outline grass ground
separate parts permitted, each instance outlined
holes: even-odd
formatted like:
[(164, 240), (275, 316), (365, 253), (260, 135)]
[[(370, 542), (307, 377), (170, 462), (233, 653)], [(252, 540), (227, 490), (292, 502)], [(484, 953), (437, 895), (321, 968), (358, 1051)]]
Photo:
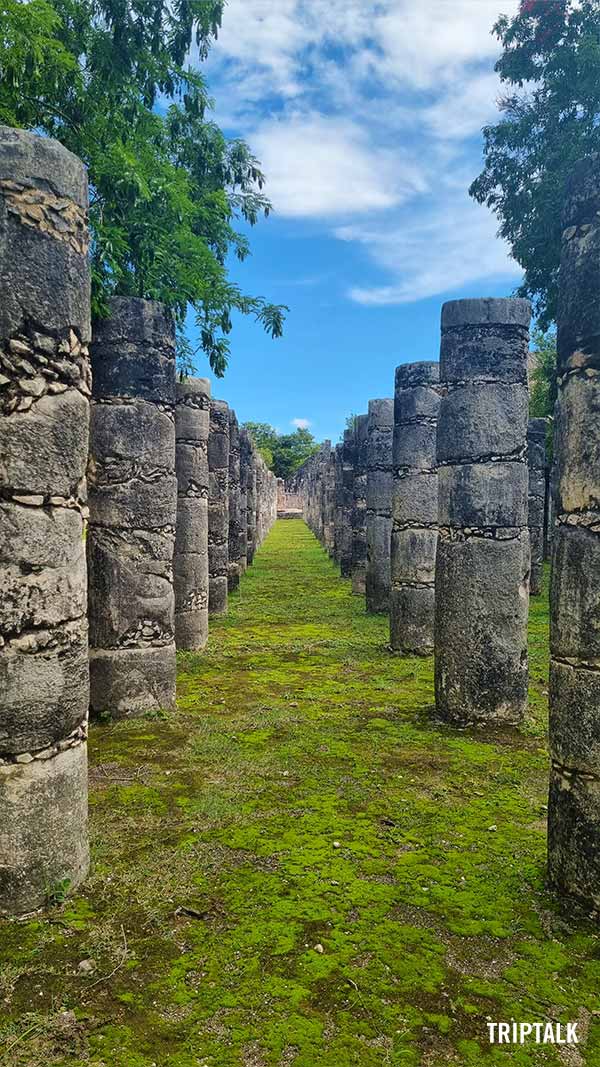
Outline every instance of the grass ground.
[[(600, 942), (594, 928), (561, 914), (545, 887), (547, 603), (543, 596), (531, 604), (531, 713), (521, 732), (455, 731), (433, 722), (432, 661), (390, 656), (385, 617), (368, 617), (302, 522), (278, 523), (231, 602), (229, 617), (212, 623), (208, 651), (180, 656), (179, 709), (173, 716), (98, 726), (91, 730), (93, 873), (83, 890), (64, 900), (58, 886), (49, 912), (30, 921), (0, 923), (0, 1065), (8, 1067), (427, 1067), (508, 1064), (600, 1067)], [(485, 1020), (578, 1020), (587, 1045), (571, 1048), (489, 1046)]]

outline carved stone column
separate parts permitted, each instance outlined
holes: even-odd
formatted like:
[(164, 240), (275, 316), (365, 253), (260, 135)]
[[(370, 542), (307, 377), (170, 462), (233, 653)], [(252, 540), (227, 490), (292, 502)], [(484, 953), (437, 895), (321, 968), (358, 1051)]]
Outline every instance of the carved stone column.
[(351, 568), (352, 592), (356, 595), (365, 595), (366, 587), (367, 542), (366, 525), (367, 462), (368, 426), (368, 415), (359, 415), (356, 420), (355, 435), (355, 445), (356, 451), (353, 492), (352, 531), (352, 557)]
[(209, 586), (208, 551), (208, 438), (210, 418), (210, 381), (203, 378), (188, 378), (177, 384), (176, 403), (176, 468), (178, 487), (177, 523), (174, 562), (175, 610), (175, 630), (177, 647), (184, 650), (198, 650), (204, 647), (208, 638), (208, 608)]
[(385, 613), (389, 610), (390, 572), (392, 488), (393, 484), (392, 467), (392, 451), (394, 404), (392, 399), (369, 400), (368, 416), (367, 473), (367, 515), (366, 519), (367, 539), (366, 606), (368, 612)]
[(547, 423), (545, 418), (531, 418), (528, 424), (529, 501), (528, 506), (531, 561), (530, 566), (530, 594), (539, 595), (542, 589), (544, 550), (544, 535), (546, 480), (546, 437)]
[(88, 869), (86, 736), (89, 693), (85, 547), (86, 487), (85, 474), (88, 454), (90, 374), (89, 360), (90, 320), (86, 171), (81, 161), (51, 139), (0, 126), (0, 914), (20, 914), (44, 905), (49, 892), (59, 884), (78, 885)]
[(600, 185), (599, 156), (584, 160), (574, 170), (568, 188), (564, 213), (558, 313), (558, 398), (555, 415), (555, 526), (553, 540), (551, 598), (550, 749), (552, 763), (548, 819), (549, 831), (548, 859), (550, 880), (560, 893), (577, 899), (588, 909), (600, 910)]
[(440, 377), (443, 395), (439, 413), (437, 438), (439, 533), (436, 567), (435, 650), (436, 705), (439, 714), (448, 721), (519, 722), (526, 708), (528, 680), (527, 657), (528, 577), (529, 568), (527, 435), (528, 409), (527, 370), (530, 304), (523, 299), (475, 299), (449, 302), (443, 306)]
[(440, 403), (439, 364), (435, 362), (419, 362), (401, 365), (396, 370), (393, 457), (394, 476), (391, 557), (390, 645), (393, 650), (422, 655), (431, 654), (434, 645), (435, 567), (438, 533), (438, 482), (436, 456), (437, 419)]
[(162, 304), (136, 298), (116, 297), (110, 301), (110, 316), (95, 323), (92, 350), (93, 388), (89, 473), (90, 521), (87, 543), (89, 594), (91, 708), (94, 713), (122, 717), (175, 706), (175, 658), (173, 562), (177, 508), (177, 483), (175, 469), (175, 340), (173, 323)]
[(226, 614), (228, 609), (229, 525), (229, 449), (230, 433), (229, 410), (226, 402), (212, 398), (210, 409), (210, 424), (208, 444), (209, 484), (209, 509), (208, 526), (209, 548), (209, 614)]

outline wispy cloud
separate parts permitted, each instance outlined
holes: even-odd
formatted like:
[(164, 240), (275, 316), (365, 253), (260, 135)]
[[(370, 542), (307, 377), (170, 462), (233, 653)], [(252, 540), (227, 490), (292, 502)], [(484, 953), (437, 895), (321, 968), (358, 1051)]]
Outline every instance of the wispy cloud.
[(310, 420), (306, 418), (293, 418), (291, 421), (291, 425), (298, 429), (306, 429), (310, 428), (311, 424)]
[(310, 113), (290, 116), (265, 122), (254, 131), (251, 140), (269, 177), (269, 193), (279, 213), (292, 217), (325, 217), (383, 211), (404, 202), (415, 193), (424, 190), (423, 179), (416, 165), (408, 160), (402, 168), (394, 151), (372, 142), (366, 130), (347, 119)]
[(521, 270), (510, 256), (507, 245), (496, 237), (496, 221), (490, 213), (464, 196), (457, 196), (454, 185), (442, 179), (426, 201), (397, 218), (393, 225), (382, 223), (357, 223), (336, 228), (336, 236), (342, 240), (358, 242), (363, 245), (374, 262), (391, 276), (392, 282), (378, 286), (355, 285), (348, 294), (355, 302), (371, 305), (403, 304), (446, 293), (470, 283), (500, 281), (516, 283)]
[(492, 279), (517, 279), (519, 271), (495, 233), (495, 218), (469, 200), (467, 188), (482, 163), (477, 133), (494, 115), (500, 85), (492, 67), (499, 47), (490, 30), (501, 8), (509, 15), (517, 11), (517, 0), (349, 0), (228, 0), (222, 32), (210, 62), (228, 106), (227, 120), (247, 138), (262, 162), (268, 179), (267, 191), (279, 216), (312, 220), (328, 234), (365, 249), (367, 260), (384, 274), (380, 285), (368, 285), (359, 276), (348, 289), (349, 299), (366, 304), (404, 303), (447, 292), (461, 285)]

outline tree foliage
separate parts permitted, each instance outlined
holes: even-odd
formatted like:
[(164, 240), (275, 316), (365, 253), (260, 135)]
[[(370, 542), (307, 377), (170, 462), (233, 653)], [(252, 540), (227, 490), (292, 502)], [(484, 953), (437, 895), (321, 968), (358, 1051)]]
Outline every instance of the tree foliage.
[(561, 233), (561, 215), (566, 182), (576, 160), (600, 149), (600, 0), (523, 0), (515, 18), (499, 17), (493, 31), (502, 43), (503, 52), (495, 67), (508, 91), (498, 103), (503, 116), (497, 124), (484, 128), (485, 167), (469, 191), (478, 202), (487, 204), (500, 219), (499, 233), (510, 245), (513, 256), (526, 272), (519, 293), (532, 299), (535, 312), (544, 328), (555, 320)]
[[(242, 261), (249, 253), (248, 241), (238, 224), (253, 224), (271, 211), (260, 166), (243, 140), (229, 141), (207, 116), (212, 105), (202, 76), (186, 60), (191, 48), (202, 61), (219, 27), (224, 3), (220, 0), (0, 0), (0, 121), (49, 133), (82, 158), (89, 170), (93, 309), (95, 314), (105, 314), (107, 297), (114, 293), (162, 300), (172, 311), (181, 332), (189, 306), (194, 308), (201, 345), (218, 377), (224, 373), (229, 353), (229, 336), (235, 311), (255, 318), (273, 338), (281, 335), (286, 308), (243, 293), (229, 278), (226, 262), (230, 252)], [(193, 365), (196, 352), (183, 348), (184, 366)]]
[(281, 434), (269, 424), (265, 423), (248, 422), (244, 424), (269, 467), (279, 477), (285, 479), (289, 477), (313, 454), (318, 450), (319, 446), (311, 432), (304, 428), (299, 428), (292, 434)]
[(532, 338), (533, 346), (530, 356), (530, 417), (552, 417), (557, 395), (556, 362), (557, 358), (556, 333), (552, 330), (545, 332), (538, 327), (533, 330)]

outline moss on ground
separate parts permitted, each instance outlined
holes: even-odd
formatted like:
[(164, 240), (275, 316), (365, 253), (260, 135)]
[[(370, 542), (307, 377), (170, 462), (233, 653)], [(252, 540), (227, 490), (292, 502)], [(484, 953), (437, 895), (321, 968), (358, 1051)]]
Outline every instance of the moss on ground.
[[(600, 942), (593, 926), (561, 914), (545, 886), (547, 598), (532, 602), (530, 715), (522, 731), (449, 730), (434, 722), (432, 661), (389, 655), (386, 618), (368, 615), (303, 524), (295, 521), (278, 523), (230, 603), (229, 617), (212, 622), (209, 648), (201, 655), (180, 655), (178, 713), (91, 729), (93, 873), (83, 890), (30, 921), (0, 923), (0, 1065), (16, 1067), (382, 1067), (498, 1064), (600, 1067)], [(585, 1049), (489, 1046), (485, 1022), (511, 1019), (580, 1021)]]

